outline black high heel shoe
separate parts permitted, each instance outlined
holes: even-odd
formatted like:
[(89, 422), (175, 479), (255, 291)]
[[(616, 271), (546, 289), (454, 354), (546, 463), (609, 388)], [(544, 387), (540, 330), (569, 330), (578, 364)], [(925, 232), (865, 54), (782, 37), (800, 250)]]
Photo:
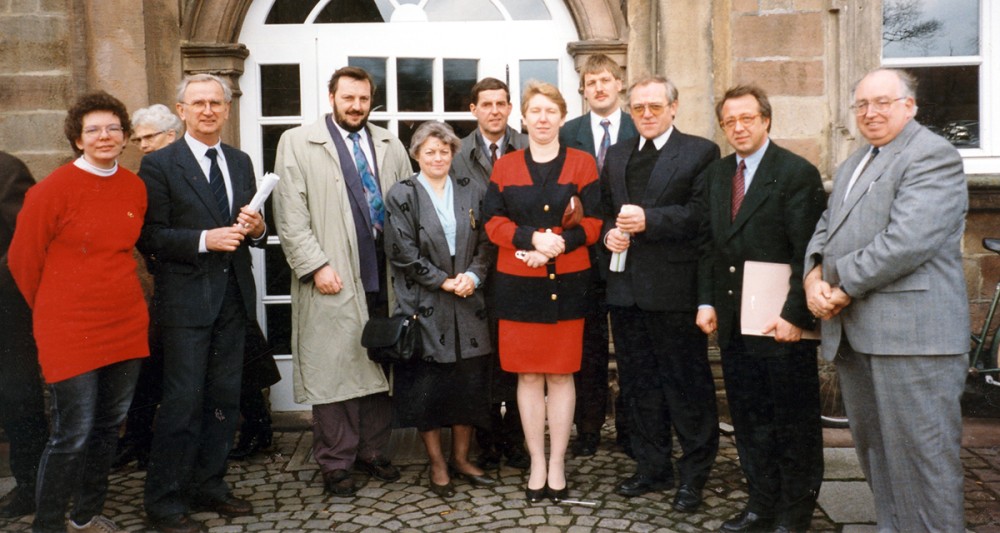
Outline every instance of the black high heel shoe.
[(492, 487), (497, 485), (498, 481), (486, 474), (480, 475), (468, 473), (459, 470), (458, 467), (453, 464), (449, 463), (448, 466), (449, 473), (451, 477), (465, 480), (474, 486), (485, 487)]
[(528, 502), (533, 504), (542, 502), (546, 498), (548, 494), (548, 486), (546, 485), (541, 488), (537, 489), (532, 489), (525, 486), (525, 496)]
[(564, 500), (568, 498), (568, 484), (561, 489), (556, 490), (546, 486), (547, 491), (549, 499), (553, 502), (557, 504)]

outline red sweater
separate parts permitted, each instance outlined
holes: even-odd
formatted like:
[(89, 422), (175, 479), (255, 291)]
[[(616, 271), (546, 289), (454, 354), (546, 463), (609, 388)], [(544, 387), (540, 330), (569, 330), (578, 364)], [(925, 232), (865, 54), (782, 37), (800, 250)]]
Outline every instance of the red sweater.
[(8, 254), (9, 267), (18, 287), (33, 310), (34, 330), (42, 372), (47, 383), (58, 382), (116, 362), (148, 356), (148, 314), (136, 271), (137, 266), (132, 251), (143, 223), (147, 199), (143, 182), (133, 173), (121, 167), (111, 177), (101, 177), (82, 170), (71, 163), (59, 168), (28, 191)]

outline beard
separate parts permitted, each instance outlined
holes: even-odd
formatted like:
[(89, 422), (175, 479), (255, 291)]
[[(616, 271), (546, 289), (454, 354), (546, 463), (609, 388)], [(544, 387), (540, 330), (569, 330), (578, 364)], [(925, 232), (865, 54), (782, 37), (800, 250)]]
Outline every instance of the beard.
[(355, 132), (359, 131), (365, 127), (368, 119), (369, 113), (353, 113), (343, 114), (335, 106), (334, 111), (334, 120), (340, 127), (349, 132)]

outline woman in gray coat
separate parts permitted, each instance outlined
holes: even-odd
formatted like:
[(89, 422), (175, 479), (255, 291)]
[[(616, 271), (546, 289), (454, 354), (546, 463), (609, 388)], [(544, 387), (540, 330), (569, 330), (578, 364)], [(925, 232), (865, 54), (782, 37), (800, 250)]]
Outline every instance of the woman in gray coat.
[[(429, 482), (432, 492), (443, 497), (455, 495), (452, 477), (457, 477), (479, 486), (491, 486), (497, 483), (470, 461), (468, 455), (474, 425), (488, 423), (488, 354), (492, 352), (484, 295), (480, 289), (496, 253), (484, 231), (480, 212), (486, 188), (476, 180), (449, 175), (452, 158), (461, 142), (447, 124), (432, 121), (423, 124), (414, 132), (410, 154), (420, 165), (419, 173), (394, 185), (386, 196), (385, 251), (392, 267), (392, 281), (396, 299), (396, 313), (417, 314), (422, 336), (423, 361), (395, 367), (393, 403), (397, 421), (403, 427), (415, 426), (419, 430), (430, 460)], [(441, 444), (441, 427), (452, 427), (451, 461), (446, 461)]]

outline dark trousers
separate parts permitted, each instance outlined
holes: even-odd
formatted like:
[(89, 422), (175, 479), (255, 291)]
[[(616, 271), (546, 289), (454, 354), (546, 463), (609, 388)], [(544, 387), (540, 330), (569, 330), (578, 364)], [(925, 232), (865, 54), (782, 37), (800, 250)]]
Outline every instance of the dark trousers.
[[(722, 356), (726, 393), (735, 431), (736, 443), (742, 469), (747, 480), (749, 496), (747, 510), (766, 517), (774, 517), (778, 523), (795, 529), (809, 527), (823, 474), (822, 436), (816, 349), (814, 343), (805, 342), (783, 345), (773, 353), (749, 351), (742, 335), (736, 334)], [(755, 346), (763, 342), (776, 343), (755, 337), (751, 342)]]
[(33, 532), (66, 532), (65, 514), (72, 497), (73, 503), (71, 518), (81, 525), (102, 512), (108, 487), (108, 474), (115, 454), (119, 427), (124, 418), (133, 394), (141, 361), (134, 359), (113, 364), (49, 385), (51, 408), (52, 434), (47, 444), (39, 465), (36, 507)]
[(585, 318), (584, 329), (583, 350), (580, 370), (574, 374), (576, 393), (576, 402), (574, 421), (578, 434), (599, 434), (605, 420), (607, 410), (609, 345), (608, 307), (605, 302), (604, 288), (599, 291), (594, 291), (592, 295), (592, 306)]
[(611, 318), (622, 388), (631, 417), (631, 445), (637, 464), (637, 473), (658, 480), (673, 480), (672, 457), (672, 426), (683, 453), (677, 464), (681, 483), (699, 490), (704, 486), (717, 453), (719, 439), (717, 410), (714, 385), (707, 357), (707, 337), (695, 326), (695, 312), (662, 312), (644, 311), (635, 306), (625, 307), (611, 306)]
[(350, 469), (358, 458), (368, 462), (379, 456), (385, 456), (391, 433), (391, 404), (387, 393), (380, 393), (333, 403), (313, 406), (313, 454), (322, 472), (327, 473), (339, 469)]
[(33, 495), (36, 482), (39, 461), (48, 439), (48, 428), (37, 352), (32, 331), (31, 311), (19, 293), (1, 293), (0, 298), (0, 382), (0, 423), (10, 443), (9, 458), (11, 471), (20, 490), (26, 490)]
[(157, 415), (144, 495), (146, 512), (154, 520), (189, 511), (188, 498), (222, 498), (230, 492), (224, 478), (227, 467), (227, 459), (238, 424), (241, 377), (247, 317), (235, 276), (230, 276), (223, 305), (214, 324), (204, 327), (163, 327), (161, 332), (164, 352), (163, 399)]
[(154, 419), (162, 396), (163, 370), (163, 362), (162, 343), (160, 337), (160, 328), (151, 321), (149, 332), (150, 354), (148, 358), (143, 359), (136, 390), (126, 417), (125, 432), (121, 440), (122, 445), (134, 447), (140, 457), (148, 457), (152, 444)]

